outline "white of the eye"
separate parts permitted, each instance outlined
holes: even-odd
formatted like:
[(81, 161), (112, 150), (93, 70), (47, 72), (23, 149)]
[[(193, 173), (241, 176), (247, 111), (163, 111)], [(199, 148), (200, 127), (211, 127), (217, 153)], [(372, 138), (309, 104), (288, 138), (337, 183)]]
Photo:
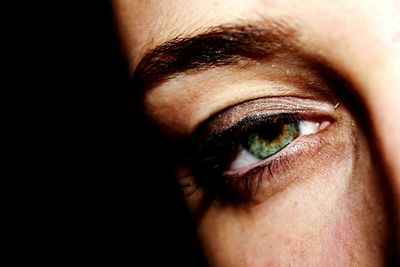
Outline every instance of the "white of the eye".
[(300, 121), (299, 126), (299, 136), (309, 135), (312, 134), (316, 133), (319, 129), (320, 127), (320, 123), (311, 121), (303, 120), (304, 121)]
[(261, 160), (257, 158), (251, 154), (245, 149), (241, 146), (240, 148), (240, 152), (238, 154), (232, 162), (229, 168), (231, 170), (233, 170), (243, 168), (257, 163)]
[[(232, 162), (229, 168), (229, 170), (234, 170), (243, 168), (248, 167), (252, 165), (254, 165), (262, 161), (251, 154), (245, 149), (242, 147), (240, 147), (240, 151)], [(320, 123), (311, 121), (304, 120), (299, 122), (299, 136), (301, 136), (313, 134), (319, 131), (321, 126), (321, 124)]]

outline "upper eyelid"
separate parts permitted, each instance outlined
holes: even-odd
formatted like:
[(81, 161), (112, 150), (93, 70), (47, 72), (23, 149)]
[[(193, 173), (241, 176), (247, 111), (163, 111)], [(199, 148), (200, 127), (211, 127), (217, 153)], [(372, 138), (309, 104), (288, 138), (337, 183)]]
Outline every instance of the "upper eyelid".
[(316, 116), (320, 117), (324, 116), (328, 117), (333, 116), (336, 106), (330, 102), (298, 97), (284, 96), (278, 97), (270, 97), (254, 99), (236, 105), (228, 108), (212, 116), (204, 122), (196, 129), (195, 133), (203, 132), (207, 132), (210, 134), (216, 134), (230, 128), (247, 117), (254, 116), (255, 114), (271, 116), (282, 114), (298, 114), (299, 118), (305, 116), (309, 118)]
[[(203, 123), (215, 114), (253, 99), (268, 97), (270, 98), (281, 97), (307, 98), (332, 102), (336, 99), (335, 91), (336, 83), (331, 82), (329, 71), (320, 72), (317, 64), (290, 54), (279, 57), (275, 56), (271, 61), (248, 65), (242, 68), (214, 68), (203, 72), (180, 75), (173, 79), (157, 85), (156, 90), (149, 90), (142, 100), (145, 113), (162, 131), (168, 138), (180, 140), (186, 139)], [(290, 69), (290, 74), (286, 71)], [(201, 103), (201, 108), (197, 105)]]
[(231, 128), (229, 128), (222, 132), (217, 134), (218, 137), (222, 138), (226, 132), (231, 132), (236, 138), (238, 134), (245, 134), (247, 130), (253, 131), (255, 127), (265, 127), (273, 124), (280, 123), (288, 123), (293, 122), (298, 120), (299, 118), (298, 114), (290, 112), (284, 112), (286, 113), (270, 114), (259, 114), (247, 117), (233, 125)]

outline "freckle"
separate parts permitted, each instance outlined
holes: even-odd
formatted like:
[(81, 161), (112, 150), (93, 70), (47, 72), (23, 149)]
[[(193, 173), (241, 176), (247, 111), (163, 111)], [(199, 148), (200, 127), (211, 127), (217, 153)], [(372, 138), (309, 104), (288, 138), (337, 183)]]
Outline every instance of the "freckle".
[(297, 207), (298, 205), (298, 201), (294, 201), (296, 202), (293, 202), (293, 207)]

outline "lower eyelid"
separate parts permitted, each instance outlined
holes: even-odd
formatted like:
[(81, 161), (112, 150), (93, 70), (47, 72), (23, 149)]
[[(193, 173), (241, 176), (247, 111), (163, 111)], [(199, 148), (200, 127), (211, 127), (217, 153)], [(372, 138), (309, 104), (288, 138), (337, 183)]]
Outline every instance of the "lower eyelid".
[(223, 175), (231, 176), (242, 175), (251, 170), (252, 169), (257, 168), (257, 167), (266, 165), (271, 162), (277, 159), (278, 158), (285, 157), (286, 154), (290, 152), (290, 151), (297, 143), (301, 142), (308, 136), (301, 136), (303, 137), (299, 137), (294, 141), (290, 144), (274, 155), (268, 158), (258, 162), (254, 164), (252, 164), (244, 168), (238, 168), (230, 170), (224, 172)]
[(276, 193), (287, 187), (291, 183), (295, 180), (298, 175), (292, 175), (286, 176), (297, 167), (297, 163), (312, 159), (316, 155), (318, 155), (323, 147), (328, 144), (327, 140), (318, 133), (311, 135), (307, 135), (299, 138), (276, 155), (244, 170), (236, 171), (230, 171), (224, 172), (222, 176), (229, 188), (232, 194), (241, 198), (254, 198), (261, 186), (263, 187), (263, 191), (267, 197)]

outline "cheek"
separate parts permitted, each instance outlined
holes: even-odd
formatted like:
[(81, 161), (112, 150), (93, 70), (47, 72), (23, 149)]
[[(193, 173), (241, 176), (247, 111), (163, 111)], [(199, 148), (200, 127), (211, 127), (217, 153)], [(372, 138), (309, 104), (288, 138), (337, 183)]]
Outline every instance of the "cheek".
[[(278, 266), (346, 266), (350, 265), (377, 266), (383, 261), (381, 253), (383, 233), (383, 226), (380, 197), (374, 187), (375, 176), (369, 167), (368, 158), (362, 156), (355, 158), (354, 147), (349, 144), (344, 150), (340, 157), (325, 159), (327, 163), (320, 172), (314, 171), (309, 177), (291, 186), (254, 207), (247, 209), (222, 206), (215, 204), (211, 206), (200, 220), (198, 230), (208, 258), (213, 266), (220, 267), (246, 266), (251, 267)], [(363, 154), (368, 153), (361, 150)]]

